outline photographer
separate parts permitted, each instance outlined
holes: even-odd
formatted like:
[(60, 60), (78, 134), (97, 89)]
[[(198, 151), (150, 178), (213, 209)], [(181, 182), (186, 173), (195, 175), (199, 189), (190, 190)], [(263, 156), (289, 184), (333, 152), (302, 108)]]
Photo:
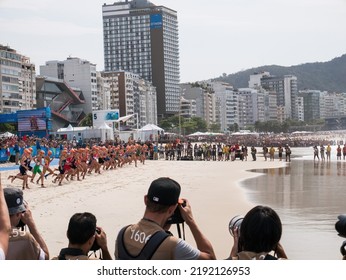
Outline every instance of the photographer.
[[(345, 238), (346, 238), (346, 214), (343, 214), (338, 216), (338, 220), (335, 224), (335, 228), (338, 233), (339, 236)], [(343, 257), (342, 260), (346, 260), (346, 241), (343, 241), (343, 242), (340, 248), (340, 252)]]
[(8, 209), (6, 203), (2, 186), (1, 177), (1, 173), (0, 176), (0, 260), (4, 260), (7, 253), (9, 240), (9, 235), (11, 227), (10, 222)]
[[(272, 208), (265, 206), (256, 206), (249, 211), (245, 216), (241, 224), (238, 221), (238, 227), (231, 228), (233, 234), (234, 242), (229, 259), (236, 260), (266, 260), (287, 259), (286, 253), (280, 243), (282, 232), (282, 226), (281, 221), (277, 213)], [(269, 253), (274, 250), (274, 256)]]
[(102, 259), (107, 260), (112, 260), (107, 245), (107, 238), (105, 233), (102, 228), (96, 226), (96, 218), (93, 214), (86, 212), (83, 213), (77, 213), (73, 215), (70, 219), (68, 226), (67, 235), (69, 242), (68, 247), (61, 250), (58, 257), (54, 257), (53, 260), (81, 260), (98, 259), (96, 258), (90, 258), (88, 255), (89, 251), (101, 249), (102, 255)]
[[(197, 259), (215, 259), (215, 255), (211, 244), (202, 233), (198, 227), (192, 215), (191, 207), (188, 201), (184, 198), (184, 206), (179, 199), (181, 188), (177, 182), (169, 178), (158, 178), (151, 183), (147, 195), (143, 196), (146, 207), (144, 216), (138, 223), (123, 228), (119, 233), (116, 241), (115, 254), (115, 259), (142, 259), (165, 260), (173, 259), (174, 260)], [(178, 206), (182, 217), (191, 230), (198, 249), (193, 247), (183, 240), (172, 235), (166, 232), (170, 225), (166, 222), (171, 218)]]
[[(24, 205), (22, 190), (11, 188), (5, 188), (4, 193), (10, 217), (11, 227), (8, 250), (6, 258), (8, 260), (49, 260), (49, 255), (48, 248), (37, 228), (30, 209), (27, 203)], [(24, 230), (25, 224), (29, 230)]]

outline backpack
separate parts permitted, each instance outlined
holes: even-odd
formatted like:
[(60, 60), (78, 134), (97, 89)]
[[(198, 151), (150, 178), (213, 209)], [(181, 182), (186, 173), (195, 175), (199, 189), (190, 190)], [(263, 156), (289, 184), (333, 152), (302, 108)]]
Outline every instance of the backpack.
[(146, 243), (138, 255), (134, 256), (129, 253), (125, 247), (124, 240), (124, 236), (125, 230), (130, 226), (126, 226), (122, 228), (118, 234), (117, 239), (116, 245), (118, 249), (118, 259), (121, 260), (150, 260), (158, 248), (164, 240), (168, 237), (172, 235), (171, 233), (164, 231), (158, 231), (152, 235), (148, 241)]

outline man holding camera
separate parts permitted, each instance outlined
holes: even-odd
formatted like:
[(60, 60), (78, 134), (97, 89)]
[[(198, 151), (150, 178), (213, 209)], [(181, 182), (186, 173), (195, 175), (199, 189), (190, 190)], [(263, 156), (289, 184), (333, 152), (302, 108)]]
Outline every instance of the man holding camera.
[[(38, 230), (28, 205), (24, 203), (22, 190), (14, 188), (4, 188), (4, 193), (10, 217), (11, 229), (8, 250), (6, 258), (8, 260), (45, 260), (49, 259), (49, 255), (48, 248), (46, 244)], [(26, 226), (28, 227), (29, 231), (22, 229)]]
[(8, 209), (6, 203), (2, 186), (1, 177), (1, 173), (0, 176), (0, 260), (5, 260), (8, 248), (9, 239), (9, 235), (11, 227), (10, 222)]
[(106, 234), (102, 228), (96, 226), (96, 218), (93, 214), (86, 212), (82, 213), (77, 213), (73, 215), (70, 219), (68, 226), (67, 235), (69, 242), (68, 247), (61, 250), (58, 257), (53, 258), (53, 260), (81, 260), (98, 259), (96, 258), (90, 258), (87, 254), (91, 251), (95, 252), (100, 249), (102, 253), (102, 259), (107, 260), (112, 260), (107, 245), (107, 241)]
[[(142, 259), (165, 260), (171, 259), (175, 260), (196, 259), (200, 260), (205, 259), (216, 259), (212, 245), (202, 233), (198, 227), (192, 215), (191, 207), (189, 203), (185, 198), (184, 201), (179, 200), (181, 188), (177, 182), (169, 178), (158, 178), (151, 183), (147, 195), (145, 195), (144, 200), (146, 207), (144, 216), (138, 223), (123, 228), (119, 233), (116, 241), (115, 254), (116, 259), (138, 260)], [(190, 229), (196, 242), (197, 248), (193, 247), (183, 240), (174, 236), (165, 230), (169, 228), (168, 221), (172, 216), (178, 206), (182, 217)]]

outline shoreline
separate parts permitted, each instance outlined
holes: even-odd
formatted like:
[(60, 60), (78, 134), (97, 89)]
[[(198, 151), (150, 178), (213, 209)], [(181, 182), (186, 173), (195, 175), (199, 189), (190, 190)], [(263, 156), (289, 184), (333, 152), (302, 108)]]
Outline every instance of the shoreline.
[[(137, 168), (132, 165), (125, 165), (122, 169), (104, 171), (102, 175), (92, 174), (87, 176), (85, 180), (65, 182), (59, 187), (49, 180), (46, 182), (47, 188), (41, 188), (37, 185), (30, 184), (31, 189), (24, 191), (24, 199), (28, 202), (39, 230), (45, 240), (50, 251), (50, 258), (56, 256), (62, 248), (67, 246), (66, 232), (69, 219), (75, 212), (91, 212), (97, 217), (98, 225), (104, 228), (107, 236), (110, 253), (114, 257), (115, 240), (118, 232), (123, 226), (137, 222), (142, 216), (144, 212), (144, 198), (151, 181), (159, 177), (167, 176), (178, 181), (182, 188), (181, 197), (186, 198), (190, 201), (194, 217), (201, 230), (213, 245), (218, 260), (228, 258), (233, 241), (228, 231), (228, 223), (232, 217), (239, 214), (244, 215), (253, 205), (247, 200), (245, 191), (240, 185), (242, 181), (262, 175), (247, 170), (262, 168), (277, 168), (285, 166), (285, 161), (265, 161), (260, 156), (257, 161), (193, 161), (146, 161), (145, 166), (139, 163)], [(17, 180), (11, 185), (7, 179), (8, 175), (13, 175), (17, 171), (1, 171), (4, 186), (21, 187), (22, 180)], [(194, 241), (187, 226), (185, 226), (186, 240), (195, 246)], [(174, 225), (170, 228), (173, 234), (178, 235)]]

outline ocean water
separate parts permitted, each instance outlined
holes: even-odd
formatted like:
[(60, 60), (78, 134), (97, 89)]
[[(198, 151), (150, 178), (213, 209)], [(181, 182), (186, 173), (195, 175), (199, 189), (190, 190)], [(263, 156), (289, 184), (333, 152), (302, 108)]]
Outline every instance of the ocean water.
[(332, 152), (332, 158), (330, 162), (313, 160), (313, 148), (308, 148), (292, 149), (292, 153), (299, 157), (293, 159), (285, 168), (252, 170), (263, 175), (243, 181), (241, 185), (246, 191), (247, 198), (253, 203), (269, 206), (276, 210), (280, 217), (283, 225), (283, 234), (281, 242), (285, 249), (289, 259), (304, 260), (334, 260), (341, 259), (340, 247), (344, 239), (338, 236), (335, 227), (338, 215), (346, 213), (346, 160), (336, 160), (335, 152)]

